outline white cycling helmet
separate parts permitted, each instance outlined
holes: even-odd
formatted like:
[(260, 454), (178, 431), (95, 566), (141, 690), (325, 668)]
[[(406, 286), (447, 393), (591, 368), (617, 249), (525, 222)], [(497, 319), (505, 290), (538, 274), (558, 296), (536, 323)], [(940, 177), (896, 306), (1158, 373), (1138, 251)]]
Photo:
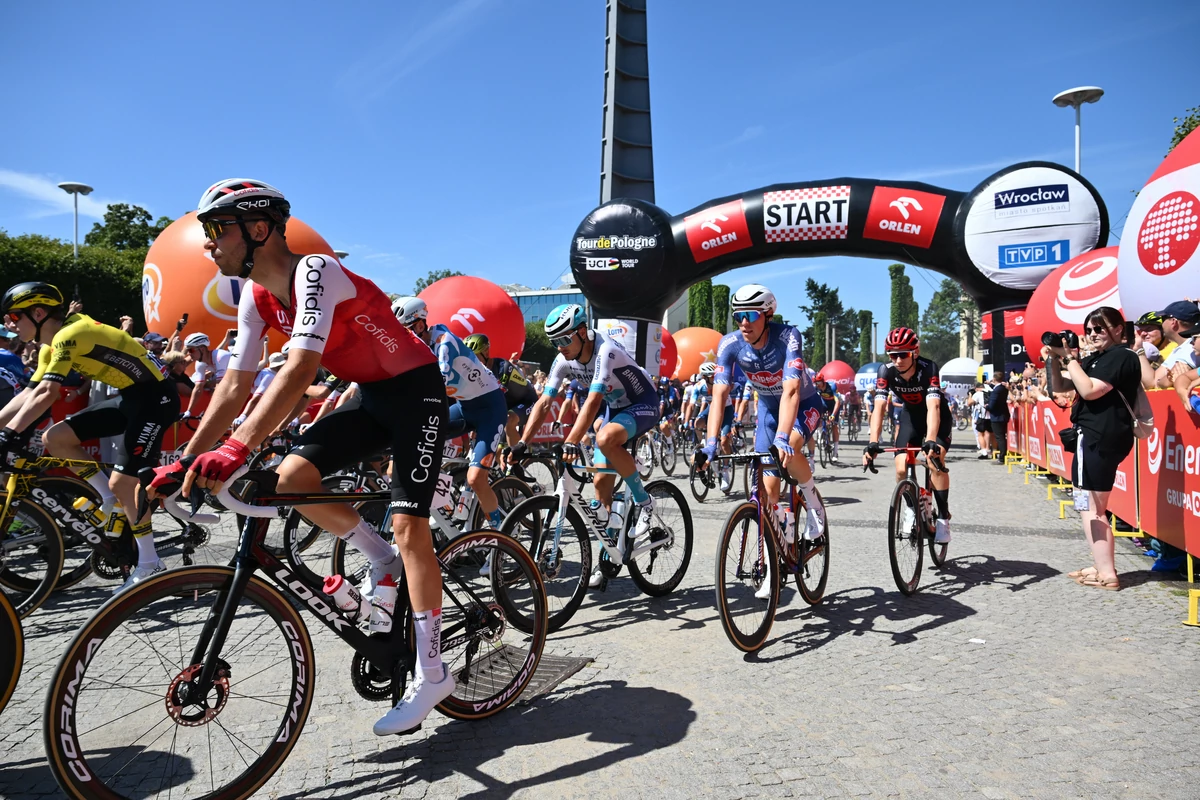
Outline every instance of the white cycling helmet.
[(769, 317), (773, 315), (777, 307), (777, 302), (774, 294), (765, 286), (757, 284), (750, 284), (737, 289), (730, 298), (729, 304), (731, 313), (741, 311), (760, 311)]
[(185, 348), (202, 347), (206, 347), (210, 346), (210, 339), (205, 333), (193, 333), (185, 338), (184, 343)]
[(713, 362), (706, 362), (700, 366), (700, 375), (703, 377), (711, 376), (715, 375), (716, 369), (716, 364)]
[(279, 190), (265, 182), (244, 178), (222, 180), (209, 187), (202, 196), (197, 207), (197, 217), (202, 223), (208, 217), (216, 214), (239, 216), (266, 216), (280, 223), (286, 222), (290, 215), (290, 205)]
[(393, 312), (402, 325), (409, 327), (418, 320), (427, 320), (428, 312), (426, 302), (417, 297), (411, 296), (399, 298), (393, 302), (392, 307)]

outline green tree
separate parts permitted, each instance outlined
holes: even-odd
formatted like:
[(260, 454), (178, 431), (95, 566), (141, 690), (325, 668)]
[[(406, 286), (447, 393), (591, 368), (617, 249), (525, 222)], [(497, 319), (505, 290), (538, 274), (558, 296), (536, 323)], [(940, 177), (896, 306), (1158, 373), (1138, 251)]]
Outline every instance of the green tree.
[(712, 306), (712, 284), (711, 279), (706, 279), (690, 286), (688, 292), (689, 314), (689, 327), (711, 327), (713, 317)]
[(827, 363), (827, 344), (826, 340), (827, 316), (824, 311), (818, 311), (814, 316), (809, 335), (804, 338), (809, 344), (810, 355), (806, 358), (806, 362), (814, 369), (818, 370)]
[[(852, 308), (843, 307), (836, 287), (832, 287), (809, 278), (804, 286), (810, 303), (799, 307), (812, 322), (808, 328), (802, 331), (803, 338), (806, 345), (806, 357), (810, 362), (814, 362), (811, 344), (819, 332), (823, 342), (826, 336), (825, 324), (816, 325), (816, 314), (823, 313), (825, 320), (832, 322), (835, 334), (832, 348), (826, 347), (824, 351), (828, 356), (825, 361), (838, 359), (853, 363), (856, 351), (856, 343), (859, 337), (859, 314)], [(832, 349), (837, 352), (827, 352)]]
[(972, 300), (966, 297), (958, 283), (946, 277), (932, 297), (922, 316), (921, 349), (923, 355), (941, 364), (958, 356), (961, 326), (965, 318), (969, 325), (974, 325), (979, 312)]
[(1177, 117), (1172, 120), (1175, 125), (1168, 153), (1172, 150), (1189, 134), (1198, 127), (1200, 127), (1200, 105), (1186, 110), (1185, 116), (1181, 118)]
[(456, 276), (462, 276), (465, 274), (456, 270), (443, 269), (441, 270), (432, 270), (424, 277), (416, 280), (412, 294), (417, 295), (427, 287), (441, 279)]
[(872, 334), (873, 328), (873, 313), (869, 310), (861, 310), (859, 314), (859, 331), (860, 329), (858, 356), (858, 367), (871, 363), (874, 359)]
[(910, 327), (915, 331), (919, 331), (919, 308), (914, 298), (911, 282), (905, 273), (905, 264), (894, 263), (888, 266), (891, 283), (890, 329), (901, 327)]
[(526, 337), (522, 356), (523, 360), (536, 362), (543, 370), (548, 371), (552, 362), (558, 351), (550, 343), (541, 321), (534, 321), (525, 323)]
[[(0, 281), (5, 287), (34, 278), (56, 285), (67, 298), (73, 297), (77, 288), (86, 313), (100, 321), (116, 325), (121, 316), (128, 315), (135, 320), (135, 333), (144, 332), (141, 289), (144, 249), (118, 250), (105, 247), (85, 246), (80, 248), (78, 264), (74, 261), (72, 244), (38, 235), (11, 236), (0, 230)], [(171, 331), (165, 330), (156, 331), (165, 334)]]
[(777, 313), (772, 316), (771, 322), (773, 323), (786, 324), (784, 317), (780, 314)]
[(164, 215), (152, 223), (152, 215), (146, 210), (138, 206), (120, 203), (108, 205), (102, 222), (94, 223), (91, 231), (86, 234), (84, 241), (85, 245), (104, 247), (119, 251), (128, 250), (143, 250), (149, 247), (155, 238), (173, 221)]
[(728, 332), (730, 287), (726, 285), (713, 285), (712, 290), (713, 318), (712, 328), (723, 334)]

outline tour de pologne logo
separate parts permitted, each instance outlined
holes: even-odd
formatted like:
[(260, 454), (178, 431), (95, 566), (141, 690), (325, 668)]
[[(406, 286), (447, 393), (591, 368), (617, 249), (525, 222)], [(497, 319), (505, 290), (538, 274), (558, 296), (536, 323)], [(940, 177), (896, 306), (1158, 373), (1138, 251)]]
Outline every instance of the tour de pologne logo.
[(1061, 321), (1070, 324), (1082, 324), (1087, 314), (1096, 307), (1105, 305), (1118, 306), (1118, 259), (1114, 256), (1105, 255), (1079, 263), (1067, 270), (1060, 280), (1054, 303), (1055, 312)]
[(1138, 234), (1137, 251), (1139, 259), (1145, 270), (1153, 275), (1160, 276), (1173, 273), (1191, 259), (1200, 241), (1200, 203), (1194, 195), (1186, 191), (1174, 191), (1159, 199), (1145, 216)]

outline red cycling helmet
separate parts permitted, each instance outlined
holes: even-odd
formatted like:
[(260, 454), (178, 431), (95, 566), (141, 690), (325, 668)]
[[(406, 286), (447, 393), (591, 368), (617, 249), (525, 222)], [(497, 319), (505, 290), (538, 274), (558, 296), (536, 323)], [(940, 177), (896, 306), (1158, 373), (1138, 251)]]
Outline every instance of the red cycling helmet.
[(891, 331), (887, 336), (885, 342), (885, 352), (915, 352), (918, 347), (919, 343), (917, 335), (911, 328), (902, 327)]
[(822, 372), (818, 372), (814, 377), (814, 381), (821, 381), (828, 382)]

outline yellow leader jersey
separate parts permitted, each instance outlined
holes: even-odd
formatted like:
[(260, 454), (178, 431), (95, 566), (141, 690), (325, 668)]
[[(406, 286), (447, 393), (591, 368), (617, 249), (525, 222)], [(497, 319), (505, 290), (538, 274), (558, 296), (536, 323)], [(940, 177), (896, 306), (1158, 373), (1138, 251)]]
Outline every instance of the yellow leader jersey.
[(68, 317), (49, 345), (42, 348), (39, 354), (38, 366), (30, 382), (37, 382), (43, 379), (62, 383), (70, 371), (74, 370), (87, 377), (121, 390), (136, 384), (151, 384), (165, 379), (161, 368), (142, 346), (127, 333), (115, 327), (98, 322), (84, 314), (75, 314)]

